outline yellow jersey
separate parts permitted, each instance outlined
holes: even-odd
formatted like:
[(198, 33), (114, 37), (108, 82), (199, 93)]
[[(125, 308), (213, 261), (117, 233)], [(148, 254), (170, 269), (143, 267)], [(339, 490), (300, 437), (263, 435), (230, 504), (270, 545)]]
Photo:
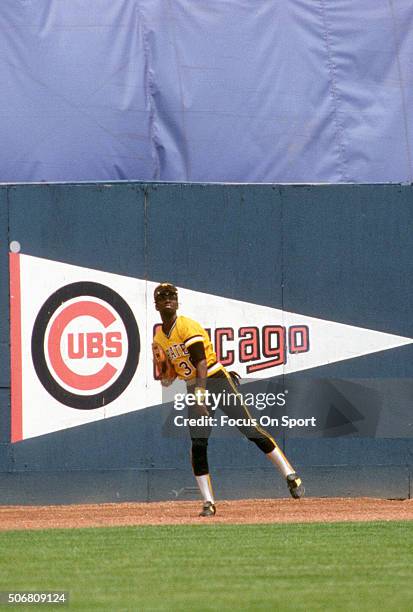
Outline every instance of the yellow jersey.
[(173, 365), (178, 377), (184, 380), (189, 381), (196, 378), (196, 368), (191, 362), (189, 351), (189, 347), (197, 342), (203, 342), (208, 371), (208, 376), (215, 374), (219, 371), (224, 369), (221, 363), (217, 362), (216, 353), (214, 352), (212, 344), (207, 332), (199, 323), (185, 316), (178, 316), (168, 334), (165, 334), (160, 324), (155, 334), (154, 339), (164, 350)]

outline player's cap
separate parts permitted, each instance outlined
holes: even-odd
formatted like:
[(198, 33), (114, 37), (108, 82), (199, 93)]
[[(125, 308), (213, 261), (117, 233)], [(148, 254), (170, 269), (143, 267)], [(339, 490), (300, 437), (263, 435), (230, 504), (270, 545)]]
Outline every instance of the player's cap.
[(168, 293), (173, 294), (177, 296), (178, 292), (177, 288), (172, 284), (170, 283), (164, 282), (157, 286), (154, 291), (154, 298), (155, 302), (159, 297)]

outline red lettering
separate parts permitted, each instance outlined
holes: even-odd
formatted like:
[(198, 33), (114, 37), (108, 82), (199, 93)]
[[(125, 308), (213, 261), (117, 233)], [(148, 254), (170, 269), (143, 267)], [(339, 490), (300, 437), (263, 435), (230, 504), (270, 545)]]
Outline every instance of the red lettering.
[(100, 358), (104, 355), (103, 342), (103, 334), (99, 332), (91, 332), (86, 334), (87, 358)]
[(259, 363), (247, 366), (247, 373), (251, 373), (257, 371), (274, 367), (286, 363), (286, 356), (285, 343), (286, 339), (285, 328), (281, 326), (264, 326), (262, 330), (262, 338), (263, 356), (271, 359)]
[[(77, 334), (69, 333), (67, 337), (68, 347), (68, 359), (82, 359), (85, 355), (85, 334), (81, 333)], [(103, 334), (97, 333), (86, 333), (87, 354), (87, 358), (98, 358), (103, 356)], [(120, 357), (122, 354), (122, 336), (121, 332), (108, 332), (105, 337), (106, 345), (106, 356), (114, 358)], [(77, 338), (77, 346), (75, 340), (76, 336)]]
[(217, 328), (215, 331), (215, 349), (217, 356), (217, 361), (221, 362), (225, 366), (229, 366), (234, 363), (235, 355), (233, 350), (229, 350), (225, 351), (223, 344), (225, 338), (226, 339), (232, 341), (234, 338), (234, 330), (231, 328)]
[(77, 344), (77, 350), (75, 350), (74, 345), (74, 333), (69, 333), (67, 338), (68, 344), (68, 355), (69, 359), (80, 359), (84, 357), (84, 334), (82, 333), (77, 334), (78, 341)]
[(293, 354), (308, 352), (309, 350), (309, 330), (308, 326), (291, 326), (289, 329), (289, 352)]
[(108, 332), (106, 335), (106, 356), (109, 357), (114, 357), (114, 358), (122, 356), (122, 336), (121, 332)]
[(259, 331), (257, 327), (243, 327), (239, 329), (239, 337), (243, 339), (239, 342), (239, 352), (240, 362), (255, 361), (260, 358), (259, 335)]

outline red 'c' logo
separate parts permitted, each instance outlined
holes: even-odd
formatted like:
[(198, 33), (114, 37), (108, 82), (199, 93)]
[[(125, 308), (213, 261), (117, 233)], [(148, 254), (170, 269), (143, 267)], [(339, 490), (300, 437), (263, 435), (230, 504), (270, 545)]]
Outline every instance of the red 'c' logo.
[(104, 306), (98, 303), (90, 301), (82, 301), (73, 303), (60, 312), (53, 322), (48, 337), (48, 353), (51, 364), (54, 370), (61, 380), (69, 386), (76, 389), (90, 391), (106, 385), (114, 376), (118, 370), (113, 365), (106, 363), (99, 371), (94, 374), (87, 375), (79, 374), (70, 369), (63, 360), (60, 348), (63, 333), (70, 322), (79, 317), (84, 316), (89, 316), (96, 319), (106, 328), (116, 320), (114, 315)]
[(106, 405), (118, 397), (125, 389), (134, 375), (138, 364), (140, 348), (139, 330), (134, 316), (129, 306), (121, 296), (108, 287), (97, 283), (85, 281), (64, 286), (49, 297), (43, 305), (38, 314), (34, 325), (32, 337), (32, 356), (35, 369), (40, 381), (50, 394), (63, 404), (78, 409), (92, 409)]

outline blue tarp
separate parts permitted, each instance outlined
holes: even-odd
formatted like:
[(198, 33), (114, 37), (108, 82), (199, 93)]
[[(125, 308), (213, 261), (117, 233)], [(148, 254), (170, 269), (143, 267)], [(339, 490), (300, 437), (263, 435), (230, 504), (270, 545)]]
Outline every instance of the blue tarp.
[(271, 182), (412, 182), (413, 92), (413, 2), (407, 0), (147, 0), (0, 0), (0, 182), (35, 181), (132, 180)]

